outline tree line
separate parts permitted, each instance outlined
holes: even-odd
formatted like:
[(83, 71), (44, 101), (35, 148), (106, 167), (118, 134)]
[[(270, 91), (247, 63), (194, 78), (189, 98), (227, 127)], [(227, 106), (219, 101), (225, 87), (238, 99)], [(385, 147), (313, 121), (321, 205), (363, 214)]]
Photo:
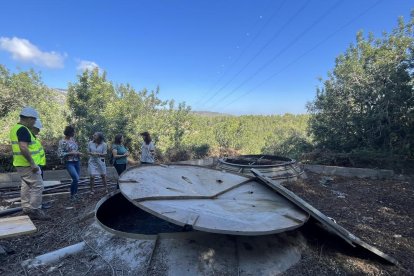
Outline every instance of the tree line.
[(138, 156), (141, 140), (138, 133), (149, 130), (155, 141), (160, 158), (179, 160), (179, 159), (198, 158), (209, 155), (242, 154), (259, 154), (263, 152), (274, 153), (274, 145), (283, 143), (290, 135), (307, 137), (306, 131), (309, 115), (291, 115), (293, 114), (261, 116), (232, 116), (226, 115), (210, 117), (191, 112), (191, 108), (184, 103), (176, 103), (172, 100), (163, 101), (159, 97), (159, 88), (149, 91), (145, 89), (138, 91), (128, 84), (115, 85), (107, 79), (106, 73), (98, 70), (86, 71), (79, 75), (77, 81), (69, 84), (66, 95), (47, 87), (42, 83), (40, 74), (33, 71), (12, 73), (4, 66), (0, 65), (1, 127), (0, 143), (8, 144), (8, 131), (17, 120), (22, 106), (30, 105), (39, 110), (44, 127), (40, 134), (41, 140), (59, 140), (66, 124), (72, 124), (77, 130), (77, 138), (81, 145), (85, 145), (95, 131), (102, 131), (110, 142), (117, 133), (122, 133), (131, 140), (131, 148)]

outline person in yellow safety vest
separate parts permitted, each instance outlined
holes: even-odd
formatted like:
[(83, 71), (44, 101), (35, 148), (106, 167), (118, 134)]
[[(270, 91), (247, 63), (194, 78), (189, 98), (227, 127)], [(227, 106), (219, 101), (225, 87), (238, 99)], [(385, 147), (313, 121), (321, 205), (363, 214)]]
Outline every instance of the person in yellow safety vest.
[(34, 125), (30, 130), (31, 130), (35, 138), (35, 143), (36, 141), (37, 146), (40, 150), (40, 157), (39, 166), (41, 170), (41, 175), (43, 180), (43, 168), (46, 164), (46, 158), (44, 149), (38, 136), (39, 133), (43, 126), (40, 119), (37, 119)]
[(41, 149), (30, 129), (34, 126), (36, 119), (39, 119), (39, 115), (37, 111), (30, 107), (24, 107), (20, 113), (20, 122), (13, 126), (10, 132), (10, 138), (12, 146), (13, 156), (13, 163), (21, 179), (21, 205), (24, 213), (28, 215), (31, 219), (38, 220), (49, 220), (50, 218), (41, 210), (42, 202), (42, 194), (44, 187), (39, 166), (41, 162)]

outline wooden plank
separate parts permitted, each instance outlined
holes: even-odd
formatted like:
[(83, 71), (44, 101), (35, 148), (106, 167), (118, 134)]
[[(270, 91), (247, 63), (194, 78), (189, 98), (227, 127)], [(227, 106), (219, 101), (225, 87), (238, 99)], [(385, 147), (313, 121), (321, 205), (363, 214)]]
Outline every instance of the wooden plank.
[(331, 231), (343, 239), (351, 245), (355, 247), (358, 245), (368, 250), (378, 256), (393, 264), (398, 265), (398, 261), (390, 256), (384, 253), (375, 247), (372, 246), (363, 241), (344, 228), (334, 222), (328, 217), (315, 208), (298, 196), (292, 192), (275, 181), (265, 176), (255, 169), (251, 169), (252, 173), (260, 180), (267, 185), (282, 195), (287, 199), (303, 210), (307, 212)]
[(22, 216), (5, 218), (0, 219), (0, 238), (5, 238), (18, 236), (20, 235), (33, 233), (37, 231), (37, 229), (34, 225), (33, 223), (27, 215)]
[(44, 187), (49, 187), (58, 185), (62, 184), (60, 180), (56, 181), (43, 181), (44, 185)]

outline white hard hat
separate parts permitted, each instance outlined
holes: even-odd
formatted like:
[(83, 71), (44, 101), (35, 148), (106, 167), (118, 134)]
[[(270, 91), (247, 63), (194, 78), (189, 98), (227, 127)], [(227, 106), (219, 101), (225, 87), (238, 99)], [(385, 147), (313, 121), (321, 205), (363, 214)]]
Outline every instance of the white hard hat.
[(30, 117), (38, 119), (39, 118), (39, 114), (38, 113), (34, 108), (30, 107), (24, 107), (21, 112), (20, 115), (27, 117)]
[(40, 130), (41, 128), (42, 130), (43, 126), (40, 119), (36, 119), (35, 123), (33, 127), (34, 127)]

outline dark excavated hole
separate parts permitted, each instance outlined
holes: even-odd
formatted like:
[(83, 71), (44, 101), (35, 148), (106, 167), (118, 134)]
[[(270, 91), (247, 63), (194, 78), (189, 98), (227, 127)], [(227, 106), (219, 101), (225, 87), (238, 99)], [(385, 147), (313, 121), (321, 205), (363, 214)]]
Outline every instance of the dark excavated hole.
[(99, 206), (96, 214), (97, 218), (101, 223), (110, 228), (118, 231), (130, 233), (152, 235), (160, 233), (185, 232), (188, 232), (188, 228), (178, 226), (161, 219), (143, 210), (133, 204), (129, 201), (120, 193), (118, 193), (108, 199)]

